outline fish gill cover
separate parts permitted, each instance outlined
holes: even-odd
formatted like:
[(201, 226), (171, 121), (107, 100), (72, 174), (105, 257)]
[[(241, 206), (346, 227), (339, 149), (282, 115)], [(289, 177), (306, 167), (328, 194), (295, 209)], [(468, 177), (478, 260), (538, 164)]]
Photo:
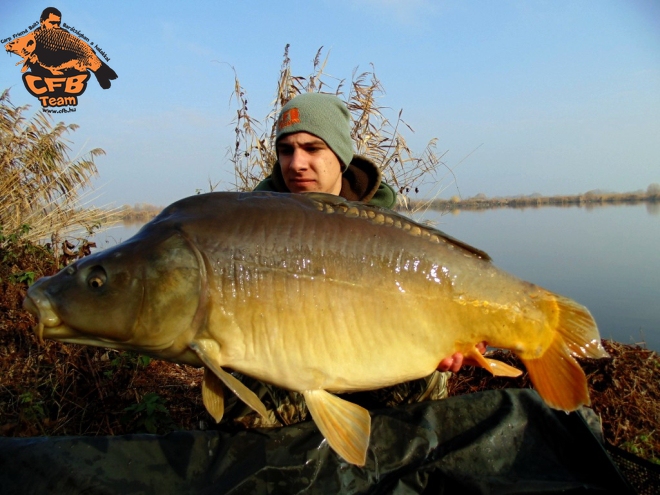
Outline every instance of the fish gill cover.
[(39, 100), (43, 111), (51, 113), (62, 113), (75, 112), (79, 97), (86, 89), (92, 71), (102, 89), (111, 88), (111, 81), (118, 77), (115, 71), (106, 64), (111, 60), (100, 46), (89, 39), (85, 34), (74, 27), (62, 22), (62, 13), (52, 6), (43, 10), (39, 21), (32, 24), (27, 28), (2, 39), (6, 52), (20, 56), (21, 60), (15, 65), (22, 65), (21, 69), (23, 82), (27, 91)]

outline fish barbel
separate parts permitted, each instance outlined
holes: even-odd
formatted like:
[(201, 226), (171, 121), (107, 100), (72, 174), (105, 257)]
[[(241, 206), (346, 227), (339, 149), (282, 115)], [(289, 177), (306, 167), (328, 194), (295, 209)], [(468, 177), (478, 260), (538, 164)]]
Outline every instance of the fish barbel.
[(520, 371), (481, 355), (475, 345), (485, 340), (492, 347), (509, 349), (521, 358), (537, 391), (549, 406), (569, 412), (589, 402), (585, 375), (573, 356), (606, 357), (595, 322), (584, 306), (497, 269), (486, 254), (444, 234), (391, 211), (350, 202), (325, 194), (213, 193), (186, 198), (171, 205), (126, 242), (78, 260), (55, 275), (38, 280), (30, 289), (23, 305), (38, 318), (37, 332), (59, 341), (134, 350), (167, 360), (206, 367), (202, 389), (205, 406), (218, 422), (223, 414), (223, 383), (252, 408), (265, 416), (265, 407), (251, 391), (224, 368), (302, 393), (314, 420), (332, 448), (351, 464), (364, 465), (369, 441), (370, 417), (366, 410), (332, 393), (375, 389), (430, 375), (442, 359), (459, 351), (495, 374), (514, 376)]

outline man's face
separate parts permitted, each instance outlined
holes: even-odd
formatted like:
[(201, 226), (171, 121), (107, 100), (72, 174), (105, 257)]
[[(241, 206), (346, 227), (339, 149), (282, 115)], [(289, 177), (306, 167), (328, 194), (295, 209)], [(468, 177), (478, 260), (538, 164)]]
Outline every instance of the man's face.
[(321, 192), (339, 195), (342, 183), (341, 163), (335, 154), (322, 139), (306, 132), (298, 132), (284, 136), (278, 140), (276, 148), (284, 180), (289, 190), (294, 193), (307, 192)]
[(45, 29), (60, 28), (61, 18), (58, 16), (52, 13), (50, 13), (48, 17), (48, 18), (43, 21), (41, 21), (41, 26)]

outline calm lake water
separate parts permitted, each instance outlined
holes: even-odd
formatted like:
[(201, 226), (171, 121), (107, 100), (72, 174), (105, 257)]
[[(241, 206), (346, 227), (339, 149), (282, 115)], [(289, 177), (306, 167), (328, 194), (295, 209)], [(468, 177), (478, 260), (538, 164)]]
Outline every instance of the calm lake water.
[[(432, 221), (435, 227), (488, 253), (496, 265), (524, 279), (574, 299), (589, 308), (599, 326), (602, 337), (625, 343), (644, 343), (649, 348), (660, 352), (660, 208), (652, 203), (628, 206), (611, 206), (588, 208), (569, 207), (565, 208), (550, 207), (519, 209), (506, 208), (480, 211), (465, 211), (455, 214), (429, 211), (414, 218)], [(98, 235), (96, 240), (99, 247), (112, 246), (127, 239), (139, 229), (141, 225), (129, 225), (111, 229)]]

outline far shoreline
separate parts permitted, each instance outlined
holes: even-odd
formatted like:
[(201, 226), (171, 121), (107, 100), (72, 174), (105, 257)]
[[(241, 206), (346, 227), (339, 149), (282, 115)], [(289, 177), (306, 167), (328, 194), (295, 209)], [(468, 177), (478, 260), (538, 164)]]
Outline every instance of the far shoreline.
[(596, 191), (590, 191), (583, 194), (569, 195), (544, 196), (537, 193), (528, 196), (498, 197), (489, 198), (482, 193), (470, 198), (463, 199), (455, 195), (449, 199), (417, 200), (409, 200), (406, 209), (415, 210), (421, 208), (443, 211), (464, 210), (480, 210), (504, 208), (572, 207), (593, 207), (617, 205), (634, 205), (646, 203), (660, 204), (660, 190), (651, 189), (646, 192), (639, 191), (635, 192), (619, 193)]

